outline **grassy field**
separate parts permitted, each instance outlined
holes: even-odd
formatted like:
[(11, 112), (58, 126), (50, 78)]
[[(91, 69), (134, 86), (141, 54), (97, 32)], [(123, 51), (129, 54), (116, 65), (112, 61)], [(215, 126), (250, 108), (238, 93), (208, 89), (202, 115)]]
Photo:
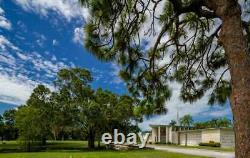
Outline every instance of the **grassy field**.
[(43, 151), (27, 153), (23, 152), (20, 151), (20, 147), (17, 143), (17, 142), (12, 141), (10, 142), (5, 142), (5, 144), (0, 144), (0, 158), (205, 158), (203, 157), (195, 156), (172, 153), (159, 151), (149, 150), (144, 150), (122, 151), (116, 151), (104, 150), (88, 151), (86, 147), (86, 142), (80, 141), (65, 141), (61, 142), (59, 141), (53, 142), (55, 141), (48, 142), (47, 148)]
[(47, 152), (27, 153), (16, 153), (0, 154), (0, 158), (203, 158), (201, 157), (193, 156), (171, 153), (156, 151), (130, 151), (126, 152), (110, 151), (106, 151), (86, 152), (79, 152), (63, 151), (61, 152)]

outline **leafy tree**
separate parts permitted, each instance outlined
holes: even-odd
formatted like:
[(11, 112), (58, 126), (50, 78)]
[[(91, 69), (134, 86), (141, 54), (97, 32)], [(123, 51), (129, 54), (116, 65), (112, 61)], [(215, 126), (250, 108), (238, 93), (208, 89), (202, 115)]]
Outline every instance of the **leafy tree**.
[(39, 114), (36, 116), (38, 120), (40, 120), (36, 125), (35, 127), (41, 129), (39, 134), (41, 135), (41, 140), (43, 145), (47, 144), (46, 143), (46, 140), (49, 134), (49, 130), (50, 124), (51, 121), (49, 116), (50, 116), (52, 111), (50, 103), (50, 99), (51, 93), (50, 89), (46, 87), (43, 85), (38, 85), (33, 91), (33, 92), (27, 102), (27, 106), (31, 106), (37, 110), (37, 114)]
[(20, 135), (19, 139), (24, 143), (26, 151), (31, 151), (32, 147), (32, 143), (36, 141), (41, 139), (41, 134), (39, 133), (43, 133), (43, 128), (38, 128), (37, 124), (41, 121), (39, 117), (40, 114), (36, 108), (32, 106), (23, 106), (23, 107), (19, 109), (16, 115), (16, 126), (19, 130), (19, 135)]
[(195, 122), (193, 125), (193, 127), (197, 129), (212, 128), (217, 128), (228, 127), (232, 127), (232, 124), (230, 120), (226, 118), (221, 118), (217, 119), (213, 119), (205, 122)]
[(76, 109), (78, 110), (78, 114), (75, 113), (77, 117), (78, 124), (87, 132), (88, 138), (88, 147), (90, 148), (94, 148), (95, 146), (95, 130), (94, 130), (96, 119), (97, 118), (100, 111), (98, 107), (94, 101), (93, 102), (94, 94), (94, 93), (89, 84), (92, 80), (91, 74), (88, 70), (77, 68), (73, 68), (75, 69), (63, 69), (58, 72), (58, 75), (56, 80), (55, 83), (59, 90), (64, 92), (68, 96), (64, 98), (69, 102), (67, 102), (70, 109)]
[(15, 140), (18, 136), (18, 132), (16, 127), (15, 126), (15, 116), (17, 111), (15, 109), (11, 109), (9, 110), (8, 110), (3, 113), (4, 129), (3, 134), (5, 139), (8, 140)]
[(55, 83), (59, 90), (59, 92), (63, 92), (67, 95), (62, 98), (66, 99), (64, 102), (68, 104), (70, 109), (76, 109), (71, 112), (70, 113), (68, 109), (68, 115), (77, 116), (73, 119), (74, 124), (78, 127), (83, 128), (81, 129), (87, 133), (88, 147), (91, 149), (95, 147), (95, 143), (96, 137), (100, 143), (102, 133), (108, 131), (112, 132), (114, 128), (117, 128), (127, 130), (134, 129), (131, 123), (131, 119), (135, 118), (134, 113), (135, 100), (128, 96), (119, 96), (108, 91), (100, 89), (98, 89), (95, 91), (91, 89), (90, 84), (92, 80), (91, 74), (88, 70), (77, 68), (72, 69), (64, 69), (59, 72), (57, 79)]
[[(90, 12), (90, 18), (85, 27), (85, 46), (98, 58), (103, 61), (115, 61), (119, 63), (122, 69), (120, 75), (127, 83), (128, 88), (134, 95), (139, 97), (144, 96), (144, 103), (146, 107), (156, 113), (166, 112), (164, 105), (165, 101), (170, 97), (169, 82), (174, 81), (178, 82), (182, 85), (181, 92), (181, 98), (185, 101), (193, 102), (210, 92), (209, 89), (213, 89), (210, 95), (209, 104), (217, 103), (221, 104), (230, 99), (232, 109), (234, 117), (234, 127), (236, 135), (236, 157), (241, 158), (250, 157), (250, 141), (250, 122), (249, 118), (250, 108), (250, 90), (249, 86), (250, 76), (250, 58), (249, 51), (250, 35), (249, 26), (250, 22), (248, 20), (250, 5), (250, 1), (222, 0), (137, 0), (123, 0), (119, 1), (99, 0), (79, 0), (81, 4), (88, 7)], [(229, 70), (231, 78), (229, 79), (224, 76)]]
[(61, 135), (61, 139), (64, 140), (65, 138), (66, 133), (71, 132), (75, 125), (76, 115), (77, 117), (76, 110), (77, 112), (76, 107), (72, 106), (71, 102), (70, 93), (65, 89), (61, 89), (61, 90), (57, 92), (53, 92), (50, 98), (51, 112), (51, 119), (50, 124), (51, 132), (53, 136), (53, 137), (56, 141)]
[[(185, 115), (181, 118), (180, 119), (180, 124), (186, 128), (188, 128), (189, 129), (193, 123), (193, 121), (192, 116), (188, 114), (189, 115)], [(185, 134), (185, 146), (187, 146), (187, 131)]]
[(0, 115), (0, 134), (2, 142), (3, 142), (4, 136), (4, 121), (2, 115)]
[(176, 126), (177, 122), (173, 120), (171, 120), (169, 124), (169, 125), (173, 127)]
[(180, 124), (186, 128), (190, 128), (193, 123), (193, 119), (191, 115), (185, 115), (181, 118), (180, 119)]
[(232, 125), (231, 120), (230, 120), (226, 118), (221, 118), (217, 120), (218, 126), (221, 127), (232, 127)]
[(43, 85), (38, 85), (33, 91), (25, 106), (20, 107), (16, 112), (14, 120), (9, 119), (9, 123), (16, 122), (16, 126), (19, 130), (19, 137), (24, 143), (27, 151), (31, 151), (33, 142), (37, 142), (46, 145), (46, 140), (52, 136), (56, 141), (60, 136), (64, 141), (64, 137), (71, 135), (75, 137), (74, 133), (81, 137), (83, 136), (79, 131), (87, 133), (88, 147), (91, 149), (95, 147), (95, 141), (97, 138), (100, 146), (100, 141), (102, 133), (107, 132), (113, 132), (114, 128), (122, 129), (127, 133), (131, 131), (139, 131), (138, 126), (132, 124), (130, 120), (138, 120), (136, 115), (134, 115), (134, 107), (138, 105), (138, 101), (128, 95), (119, 96), (109, 91), (100, 89), (100, 88), (95, 91), (91, 88), (90, 83), (92, 80), (91, 74), (88, 70), (79, 68), (74, 68), (72, 69), (63, 69), (58, 72), (58, 75), (55, 81), (55, 91), (51, 93), (50, 89)]
[(207, 122), (195, 122), (193, 125), (195, 129), (204, 129), (209, 127)]
[(95, 99), (97, 103), (98, 103), (100, 107), (102, 112), (101, 115), (102, 120), (101, 122), (100, 129), (96, 130), (99, 132), (99, 140), (100, 138), (102, 133), (105, 132), (113, 132), (113, 129), (121, 129), (124, 134), (134, 131), (138, 131), (137, 126), (135, 126), (131, 124), (131, 120), (134, 120), (136, 123), (139, 120), (137, 116), (134, 112), (134, 108), (138, 105), (138, 102), (134, 99), (129, 96), (125, 95), (122, 96), (118, 96), (106, 90), (105, 91), (101, 89), (97, 89), (95, 95)]

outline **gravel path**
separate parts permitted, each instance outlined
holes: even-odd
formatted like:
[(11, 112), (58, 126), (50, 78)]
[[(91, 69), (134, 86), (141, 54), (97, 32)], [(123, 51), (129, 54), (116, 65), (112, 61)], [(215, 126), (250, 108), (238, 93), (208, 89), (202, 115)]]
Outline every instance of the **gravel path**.
[(170, 152), (181, 153), (191, 155), (204, 156), (214, 158), (235, 158), (234, 153), (235, 152), (229, 152), (217, 151), (202, 149), (198, 149), (180, 148), (176, 147), (162, 146), (152, 145), (148, 145), (146, 146), (151, 147), (155, 149), (156, 150), (168, 151)]

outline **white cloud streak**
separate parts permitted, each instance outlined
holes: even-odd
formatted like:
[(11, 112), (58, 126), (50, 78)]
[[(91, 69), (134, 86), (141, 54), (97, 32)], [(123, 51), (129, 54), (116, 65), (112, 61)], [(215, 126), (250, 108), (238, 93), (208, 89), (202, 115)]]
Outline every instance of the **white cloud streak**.
[(53, 83), (47, 82), (55, 77), (57, 73), (60, 69), (65, 68), (75, 67), (76, 66), (72, 63), (67, 64), (63, 62), (58, 60), (55, 56), (52, 56), (51, 59), (43, 56), (37, 52), (31, 52), (27, 53), (23, 51), (6, 38), (0, 34), (0, 90), (1, 88), (0, 95), (0, 102), (8, 103), (17, 105), (24, 104), (29, 97), (32, 92), (33, 88), (34, 88), (39, 84), (43, 84), (47, 86), (51, 89), (53, 89), (51, 85), (48, 85)]
[(31, 11), (39, 14), (43, 16), (48, 16), (49, 12), (49, 11), (53, 11), (57, 13), (59, 15), (65, 18), (69, 21), (73, 18), (82, 18), (86, 20), (88, 17), (89, 16), (87, 8), (85, 8), (81, 7), (78, 1), (79, 0), (13, 0), (17, 3), (16, 4), (20, 5), (23, 9), (27, 11)]
[(83, 45), (84, 39), (84, 32), (83, 27), (78, 27), (74, 29), (74, 35), (73, 40), (75, 43)]
[(171, 120), (177, 120), (177, 108), (179, 112), (179, 117), (181, 117), (187, 114), (189, 114), (194, 117), (196, 116), (209, 117), (223, 117), (229, 115), (231, 115), (231, 111), (229, 107), (225, 107), (217, 108), (219, 107), (214, 108), (210, 106), (207, 104), (208, 100), (208, 93), (202, 98), (196, 102), (192, 103), (184, 103), (180, 100), (179, 96), (180, 92), (180, 85), (175, 82), (171, 83), (172, 90), (172, 94), (173, 94), (170, 100), (166, 102), (166, 106), (168, 110), (168, 114), (156, 116), (150, 119), (145, 119), (143, 123), (139, 124), (139, 127), (143, 130), (150, 130), (149, 124), (161, 124), (165, 125), (170, 123)]
[(12, 26), (10, 21), (5, 17), (5, 12), (0, 6), (0, 27), (6, 29), (7, 30), (11, 30)]

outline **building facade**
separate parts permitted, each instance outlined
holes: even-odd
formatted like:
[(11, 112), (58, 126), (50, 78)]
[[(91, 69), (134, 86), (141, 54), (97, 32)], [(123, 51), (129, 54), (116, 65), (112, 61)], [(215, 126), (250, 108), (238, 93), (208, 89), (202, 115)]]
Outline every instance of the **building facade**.
[(208, 143), (212, 141), (221, 144), (221, 147), (234, 147), (235, 145), (235, 137), (234, 132), (232, 128), (219, 128), (199, 129), (191, 129), (193, 128), (188, 129), (179, 126), (175, 127), (173, 127), (169, 125), (149, 125), (152, 129), (151, 135), (149, 141), (152, 143), (168, 143), (182, 145), (194, 146), (198, 146), (201, 143)]

